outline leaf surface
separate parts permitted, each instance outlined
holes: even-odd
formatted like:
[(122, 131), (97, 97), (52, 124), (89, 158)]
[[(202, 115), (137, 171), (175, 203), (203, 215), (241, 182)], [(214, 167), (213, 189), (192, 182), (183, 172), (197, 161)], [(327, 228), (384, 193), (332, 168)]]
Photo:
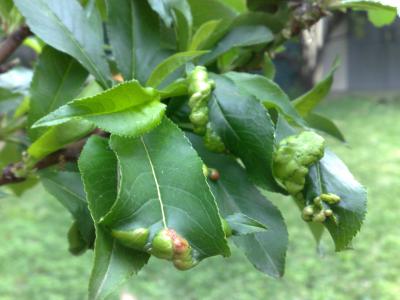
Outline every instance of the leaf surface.
[(25, 18), (31, 30), (45, 42), (55, 48), (70, 55), (80, 62), (101, 84), (104, 87), (110, 87), (111, 83), (110, 79), (111, 75), (105, 55), (103, 51), (103, 28), (100, 19), (94, 18), (87, 18), (84, 10), (76, 0), (15, 0), (16, 5)]

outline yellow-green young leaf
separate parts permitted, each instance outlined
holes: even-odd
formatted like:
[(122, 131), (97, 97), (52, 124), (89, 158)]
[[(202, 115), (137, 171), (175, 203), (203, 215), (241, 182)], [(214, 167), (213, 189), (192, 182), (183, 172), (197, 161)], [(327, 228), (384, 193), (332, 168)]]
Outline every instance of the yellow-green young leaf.
[(372, 9), (368, 11), (368, 17), (371, 22), (377, 27), (382, 27), (388, 25), (389, 25), (394, 22), (397, 16), (397, 14), (396, 10), (390, 11)]
[(339, 59), (336, 59), (330, 71), (326, 77), (321, 81), (314, 86), (310, 91), (294, 100), (293, 99), (293, 104), (299, 114), (303, 117), (307, 116), (311, 112), (328, 94), (331, 88), (333, 82), (334, 76), (335, 71), (336, 71), (340, 64)]
[(216, 30), (220, 24), (222, 20), (210, 20), (201, 25), (197, 30), (193, 36), (192, 39), (191, 43), (189, 47), (189, 50), (197, 50), (204, 49), (203, 46), (207, 41), (210, 37)]
[(160, 63), (152, 72), (147, 81), (146, 85), (153, 87), (158, 87), (168, 76), (186, 63), (191, 61), (196, 58), (208, 52), (209, 51), (189, 51), (177, 53), (169, 57)]
[(367, 196), (366, 191), (362, 185), (356, 181), (348, 169), (340, 159), (330, 151), (326, 150), (323, 158), (317, 163), (310, 168), (307, 180), (308, 183), (304, 192), (305, 198), (310, 204), (316, 196), (329, 193), (334, 194), (340, 197), (340, 201), (336, 204), (323, 204), (333, 211), (333, 217), (327, 217), (323, 224), (327, 229), (331, 235), (335, 244), (336, 251), (340, 251), (348, 248), (352, 240), (360, 229), (366, 213), (366, 206)]
[(55, 48), (70, 55), (80, 62), (101, 84), (104, 88), (111, 87), (111, 75), (103, 48), (103, 28), (100, 18), (88, 18), (84, 10), (77, 0), (15, 0), (14, 2), (24, 17), (31, 30), (46, 43)]
[(281, 277), (284, 272), (285, 260), (288, 243), (288, 234), (285, 222), (280, 212), (267, 198), (262, 195), (260, 191), (249, 179), (246, 170), (232, 157), (227, 155), (212, 153), (205, 148), (202, 139), (192, 134), (187, 134), (191, 142), (207, 166), (217, 169), (221, 176), (218, 181), (209, 180), (209, 184), (216, 199), (221, 214), (225, 217), (239, 213), (253, 219), (268, 229), (253, 234), (233, 237), (235, 244), (243, 251), (250, 262), (258, 269), (262, 272), (274, 277)]
[[(72, 57), (53, 48), (46, 46), (40, 56), (36, 66), (30, 90), (31, 95), (30, 108), (28, 115), (28, 127), (32, 126), (36, 121), (75, 98), (80, 92), (88, 74), (86, 70)], [(43, 130), (30, 128), (29, 133), (31, 139), (36, 140), (43, 132)]]
[(142, 268), (149, 258), (148, 254), (130, 249), (125, 248), (112, 237), (109, 230), (97, 224), (101, 219), (110, 209), (116, 200), (117, 194), (118, 177), (117, 172), (117, 159), (115, 155), (108, 146), (108, 140), (97, 136), (92, 136), (88, 140), (82, 152), (78, 163), (83, 182), (90, 211), (95, 222), (96, 232), (96, 238), (94, 252), (94, 262), (89, 285), (89, 299), (94, 300), (104, 299), (123, 283), (127, 279)]
[(174, 230), (189, 242), (197, 260), (216, 255), (229, 255), (229, 249), (223, 232), (220, 218), (216, 204), (207, 184), (202, 169), (202, 162), (181, 130), (169, 120), (164, 118), (162, 124), (152, 131), (138, 138), (130, 139), (112, 135), (110, 145), (118, 157), (119, 171), (119, 191), (117, 199), (110, 211), (102, 220), (102, 224), (112, 227), (131, 228), (142, 227), (150, 229), (150, 236), (163, 228), (169, 228)]
[(158, 125), (165, 111), (165, 105), (159, 102), (160, 96), (158, 92), (151, 88), (143, 88), (136, 80), (125, 82), (101, 93), (94, 96), (74, 100), (56, 110), (35, 123), (33, 127), (52, 126), (61, 124), (74, 119), (84, 119), (92, 122), (97, 126), (105, 130), (118, 135), (135, 136), (143, 133)]
[(27, 150), (30, 155), (37, 160), (39, 160), (48, 155), (85, 136), (91, 131), (95, 129), (94, 124), (88, 121), (82, 120), (72, 120), (70, 121), (56, 126), (49, 129), (34, 142)]

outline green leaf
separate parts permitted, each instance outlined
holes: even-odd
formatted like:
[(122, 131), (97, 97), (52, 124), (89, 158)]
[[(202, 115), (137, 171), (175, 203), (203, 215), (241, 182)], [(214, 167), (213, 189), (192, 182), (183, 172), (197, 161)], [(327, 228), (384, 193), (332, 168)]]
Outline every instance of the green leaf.
[(246, 0), (218, 0), (223, 3), (229, 7), (233, 9), (239, 13), (243, 13), (247, 11)]
[(264, 54), (263, 65), (263, 72), (265, 77), (271, 80), (274, 80), (276, 73), (276, 68), (271, 58), (268, 53), (266, 53)]
[(217, 201), (219, 209), (224, 217), (237, 213), (241, 213), (259, 222), (269, 229), (265, 231), (259, 232), (252, 235), (233, 237), (235, 244), (242, 249), (249, 260), (256, 268), (265, 273), (275, 277), (280, 277), (284, 274), (285, 259), (288, 243), (288, 235), (285, 223), (281, 214), (275, 206), (261, 194), (257, 187), (252, 184), (248, 177), (245, 170), (237, 162), (234, 158), (225, 155), (213, 153), (206, 150), (201, 139), (192, 134), (188, 135), (193, 145), (200, 155), (207, 166), (217, 169), (221, 175), (218, 181), (209, 181), (209, 184)]
[[(29, 127), (38, 120), (71, 100), (78, 95), (88, 74), (86, 70), (73, 58), (68, 55), (58, 51), (56, 49), (46, 46), (43, 51), (36, 66), (30, 92), (31, 96), (29, 113), (28, 114), (28, 125)], [(37, 139), (44, 130), (30, 129), (29, 134), (32, 139)]]
[(293, 104), (296, 109), (300, 115), (304, 117), (308, 115), (328, 94), (331, 88), (333, 81), (333, 77), (336, 70), (340, 66), (340, 62), (337, 58), (333, 66), (327, 76), (323, 80), (318, 83), (309, 91), (305, 94), (294, 100), (293, 99)]
[(350, 8), (357, 10), (364, 10), (368, 12), (368, 18), (375, 26), (380, 27), (391, 24), (396, 18), (398, 13), (400, 17), (400, 5), (394, 1), (388, 0), (384, 1), (374, 0), (342, 0), (331, 4), (331, 8), (336, 9)]
[(95, 222), (99, 222), (102, 217), (106, 215), (114, 203), (117, 196), (117, 186), (118, 182), (117, 167), (117, 159), (109, 147), (107, 139), (97, 136), (91, 136), (86, 143), (83, 149), (78, 162), (79, 169), (84, 183), (87, 200), (91, 214)]
[(339, 204), (329, 205), (333, 211), (336, 221), (330, 217), (323, 223), (331, 235), (335, 243), (336, 251), (340, 251), (348, 248), (350, 243), (359, 230), (365, 217), (366, 211), (366, 190), (354, 178), (343, 162), (330, 151), (326, 150), (322, 160), (310, 168), (305, 191), (306, 199), (309, 201), (322, 194), (333, 193), (341, 198)]
[(161, 42), (159, 20), (155, 12), (153, 11), (145, 0), (107, 0), (108, 15), (107, 30), (110, 38), (110, 42), (117, 65), (125, 80), (137, 79), (139, 82), (144, 83), (155, 66), (168, 56), (168, 51), (162, 49)]
[(389, 12), (390, 11), (396, 11), (396, 7), (395, 6), (394, 1), (388, 0), (341, 0), (333, 2), (331, 5), (330, 4), (331, 8), (347, 8), (358, 9), (367, 10), (374, 9), (381, 10)]
[(313, 128), (319, 130), (328, 134), (334, 137), (343, 142), (346, 142), (345, 138), (340, 130), (333, 121), (326, 117), (322, 115), (315, 113), (310, 113), (305, 119), (308, 125)]
[(81, 233), (85, 241), (88, 245), (92, 245), (94, 240), (94, 228), (93, 221), (89, 212), (81, 178), (79, 173), (75, 172), (58, 171), (54, 170), (47, 169), (39, 171), (41, 182), (46, 190), (46, 191), (56, 198), (71, 214), (77, 222), (79, 230)]
[(82, 152), (78, 163), (84, 184), (87, 199), (91, 214), (95, 222), (96, 232), (96, 238), (94, 252), (94, 264), (89, 285), (89, 299), (104, 299), (109, 295), (128, 278), (139, 271), (148, 260), (149, 255), (145, 253), (125, 248), (112, 238), (109, 231), (98, 224), (111, 208), (117, 197), (117, 187), (118, 183), (117, 166), (117, 159), (115, 155), (108, 145), (108, 140), (97, 136), (91, 136), (88, 140)]
[(120, 189), (117, 200), (108, 215), (104, 218), (103, 223), (110, 227), (124, 227), (131, 228), (140, 227), (149, 228), (152, 235), (162, 228), (169, 228), (174, 230), (189, 242), (199, 260), (209, 256), (221, 254), (227, 256), (229, 251), (224, 235), (217, 207), (202, 172), (202, 162), (181, 131), (172, 122), (165, 118), (160, 126), (144, 136), (134, 139), (128, 139), (113, 135), (110, 143), (118, 158), (120, 179)]
[(192, 28), (192, 16), (189, 4), (186, 0), (148, 0), (152, 8), (158, 13), (165, 24), (169, 27), (174, 23), (178, 42), (178, 48), (182, 50), (186, 50), (189, 42), (191, 38)]
[(147, 253), (136, 251), (125, 247), (119, 244), (115, 239), (110, 236), (109, 232), (100, 226), (96, 224), (96, 238), (94, 252), (94, 263), (89, 284), (89, 300), (98, 300), (105, 299), (111, 294), (128, 279), (133, 275), (139, 272), (142, 267), (147, 263), (149, 256)]
[(301, 125), (305, 125), (304, 121), (297, 112), (293, 106), (289, 98), (281, 88), (277, 84), (265, 77), (258, 75), (246, 73), (230, 72), (223, 75), (232, 80), (239, 89), (257, 98), (267, 109), (274, 108), (276, 109), (290, 119)]
[(83, 120), (72, 120), (70, 121), (56, 126), (49, 129), (34, 142), (27, 150), (29, 154), (37, 160), (39, 160), (54, 152), (79, 139), (83, 137), (96, 128), (91, 122)]
[(165, 105), (159, 102), (160, 96), (158, 92), (151, 88), (144, 88), (136, 81), (129, 81), (121, 84), (94, 96), (74, 100), (63, 106), (36, 122), (33, 127), (50, 126), (61, 124), (74, 119), (84, 119), (109, 132), (126, 136), (137, 136), (149, 130), (158, 125), (165, 111)]
[(263, 107), (261, 103), (251, 96), (242, 95), (239, 90), (232, 81), (225, 77), (213, 74), (212, 77), (216, 83), (216, 87), (213, 92), (209, 104), (210, 111), (209, 115), (210, 121), (213, 127), (231, 153), (240, 158), (243, 162), (250, 176), (255, 183), (260, 186), (275, 191), (282, 191), (282, 189), (276, 182), (272, 174), (272, 154), (274, 150), (274, 127), (267, 110)]
[(234, 19), (238, 14), (235, 10), (217, 0), (201, 0), (203, 1), (195, 0), (188, 0), (191, 8), (193, 19), (193, 24), (194, 28), (199, 28), (202, 24), (211, 20), (227, 20), (229, 21)]
[(177, 53), (167, 58), (158, 65), (153, 70), (147, 81), (146, 86), (157, 87), (172, 73), (185, 64), (202, 55), (209, 51), (188, 51), (184, 52)]
[(234, 214), (226, 217), (226, 221), (227, 221), (231, 229), (232, 229), (233, 235), (242, 235), (253, 234), (257, 232), (262, 232), (266, 230), (267, 228), (265, 225), (252, 218), (249, 217), (241, 213), (236, 213)]
[(234, 28), (220, 40), (216, 47), (208, 54), (203, 56), (199, 61), (203, 64), (209, 64), (213, 62), (221, 55), (225, 53), (234, 48), (240, 47), (244, 47), (258, 45), (267, 43), (275, 39), (272, 33), (266, 26), (239, 26)]
[(0, 88), (0, 111), (3, 113), (9, 113), (14, 111), (19, 106), (22, 101), (24, 97), (21, 93), (8, 90), (9, 89)]
[(389, 11), (373, 9), (368, 11), (368, 19), (377, 27), (382, 27), (388, 25), (389, 25), (394, 22), (397, 16), (397, 14), (396, 10), (390, 11)]
[(188, 92), (188, 84), (186, 79), (184, 79), (180, 78), (172, 83), (166, 87), (160, 90), (159, 91), (161, 98), (162, 99), (174, 97), (183, 96), (187, 96)]
[(94, 18), (88, 19), (83, 9), (76, 0), (15, 0), (15, 4), (24, 16), (31, 30), (45, 42), (55, 48), (70, 55), (76, 59), (101, 83), (103, 87), (110, 87), (111, 83), (110, 79), (111, 75), (103, 49), (103, 33), (101, 21)]
[(203, 49), (204, 46), (210, 38), (210, 37), (218, 28), (220, 26), (221, 20), (210, 20), (201, 25), (194, 34), (189, 47), (189, 50), (198, 50)]

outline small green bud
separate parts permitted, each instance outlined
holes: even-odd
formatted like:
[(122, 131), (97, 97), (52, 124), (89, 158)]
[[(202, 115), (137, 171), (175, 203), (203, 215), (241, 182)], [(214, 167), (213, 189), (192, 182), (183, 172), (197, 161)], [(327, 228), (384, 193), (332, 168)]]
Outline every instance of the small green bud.
[(333, 215), (333, 211), (331, 209), (328, 209), (324, 210), (324, 213), (326, 217), (331, 217)]
[(328, 194), (321, 194), (320, 196), (323, 201), (329, 204), (336, 204), (340, 202), (341, 200), (341, 199), (338, 195), (330, 193), (326, 193)]
[(313, 222), (321, 223), (325, 221), (326, 219), (326, 217), (323, 211), (320, 211), (320, 212), (314, 215), (312, 219)]
[(226, 238), (230, 238), (228, 237), (232, 236), (232, 230), (228, 222), (223, 218), (221, 218), (222, 227)]
[(126, 230), (112, 230), (111, 234), (115, 238), (124, 246), (138, 250), (143, 250), (145, 246), (149, 236), (149, 229), (145, 228), (136, 228), (138, 229), (124, 231)]
[(159, 258), (163, 259), (172, 260), (174, 253), (173, 241), (171, 236), (170, 229), (161, 229), (155, 236), (152, 242), (151, 254)]

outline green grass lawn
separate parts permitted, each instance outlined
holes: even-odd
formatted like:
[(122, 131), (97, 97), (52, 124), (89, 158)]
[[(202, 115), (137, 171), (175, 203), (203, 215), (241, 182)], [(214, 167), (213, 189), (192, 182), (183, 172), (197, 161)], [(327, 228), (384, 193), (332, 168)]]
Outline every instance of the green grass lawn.
[[(123, 288), (135, 295), (137, 299), (189, 299), (216, 300), (222, 299), (327, 300), (332, 299), (391, 300), (400, 298), (400, 233), (399, 228), (400, 206), (400, 148), (400, 102), (379, 103), (365, 97), (347, 97), (326, 102), (320, 109), (323, 113), (334, 118), (347, 137), (348, 145), (342, 145), (329, 138), (329, 143), (349, 166), (355, 175), (368, 189), (369, 199), (367, 219), (361, 232), (354, 242), (354, 251), (334, 253), (329, 238), (325, 235), (321, 252), (317, 254), (314, 242), (305, 225), (300, 219), (298, 209), (289, 198), (270, 197), (282, 210), (289, 226), (290, 241), (285, 276), (280, 280), (271, 279), (256, 271), (235, 248), (230, 259), (217, 258), (207, 259), (194, 269), (186, 272), (178, 272), (167, 263), (157, 260), (151, 260), (149, 265)], [(71, 218), (62, 207), (39, 187), (18, 198), (12, 197), (0, 200), (0, 299), (69, 299), (84, 299), (91, 266), (92, 252), (79, 257), (69, 256), (65, 237)]]

